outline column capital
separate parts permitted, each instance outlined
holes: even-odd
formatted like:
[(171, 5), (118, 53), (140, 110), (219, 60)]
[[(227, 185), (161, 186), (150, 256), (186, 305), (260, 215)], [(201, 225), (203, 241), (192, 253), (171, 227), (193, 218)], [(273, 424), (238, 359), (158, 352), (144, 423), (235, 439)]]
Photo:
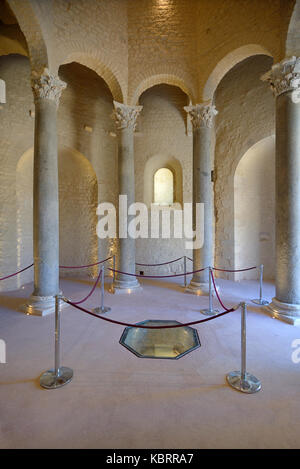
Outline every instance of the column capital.
[(32, 70), (31, 83), (32, 89), (34, 96), (35, 100), (42, 99), (54, 100), (58, 107), (60, 97), (63, 90), (66, 88), (67, 84), (61, 80), (58, 76), (51, 73), (48, 68), (45, 68), (41, 71)]
[(137, 118), (139, 114), (143, 107), (144, 106), (130, 106), (114, 101), (113, 102), (114, 106), (114, 110), (112, 116), (118, 130), (124, 129), (126, 128), (130, 128), (134, 131), (135, 130)]
[(300, 57), (294, 57), (287, 58), (280, 62), (272, 66), (272, 69), (261, 77), (261, 80), (269, 83), (272, 91), (275, 97), (276, 97), (286, 92), (292, 92), (292, 99), (295, 103), (300, 102)]
[(207, 128), (212, 128), (213, 124), (213, 120), (214, 116), (218, 114), (216, 107), (210, 101), (199, 104), (185, 106), (184, 109), (190, 116), (194, 130), (200, 128), (206, 127)]

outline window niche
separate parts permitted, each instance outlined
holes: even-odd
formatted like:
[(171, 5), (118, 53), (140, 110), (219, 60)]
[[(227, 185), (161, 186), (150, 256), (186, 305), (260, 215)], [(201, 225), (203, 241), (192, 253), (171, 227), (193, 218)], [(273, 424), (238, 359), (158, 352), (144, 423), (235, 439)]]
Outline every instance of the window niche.
[(166, 209), (170, 208), (175, 209), (182, 205), (182, 167), (180, 162), (176, 158), (160, 155), (156, 155), (150, 158), (149, 158), (145, 166), (144, 175), (144, 202), (150, 207), (152, 203), (158, 207)]
[(173, 173), (170, 169), (166, 168), (160, 168), (155, 172), (154, 177), (154, 201), (153, 199), (154, 204), (166, 206), (174, 204), (174, 178)]

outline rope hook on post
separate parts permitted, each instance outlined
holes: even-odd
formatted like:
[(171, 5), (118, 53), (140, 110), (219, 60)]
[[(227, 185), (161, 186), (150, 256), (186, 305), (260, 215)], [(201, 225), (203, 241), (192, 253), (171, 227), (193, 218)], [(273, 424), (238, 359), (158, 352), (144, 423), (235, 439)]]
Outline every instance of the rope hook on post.
[(219, 311), (218, 309), (214, 309), (213, 306), (213, 295), (212, 286), (213, 288), (212, 282), (212, 278), (213, 272), (211, 267), (209, 267), (209, 307), (208, 309), (204, 309), (200, 311), (203, 314), (208, 316), (212, 316), (216, 315)]
[(262, 293), (263, 285), (263, 274), (264, 266), (262, 263), (260, 266), (260, 292), (259, 299), (255, 299), (251, 300), (252, 302), (252, 303), (260, 305), (268, 305), (269, 303), (270, 302), (264, 299), (263, 298), (263, 291)]
[(101, 303), (100, 307), (95, 307), (97, 308), (92, 309), (92, 312), (96, 314), (102, 314), (107, 312), (111, 310), (111, 308), (109, 307), (104, 306), (104, 293), (105, 279), (104, 281), (105, 273), (105, 267), (106, 266), (102, 265), (101, 270)]
[(241, 371), (234, 371), (227, 374), (226, 378), (229, 385), (235, 389), (239, 391), (244, 393), (251, 394), (255, 393), (261, 390), (261, 382), (253, 375), (249, 374), (246, 370), (246, 328), (247, 306), (245, 302), (240, 304), (241, 310)]
[(56, 294), (55, 299), (55, 350), (54, 369), (51, 369), (43, 373), (40, 378), (40, 383), (41, 387), (48, 389), (54, 389), (59, 388), (63, 386), (71, 381), (73, 377), (73, 370), (66, 367), (60, 366), (60, 333), (61, 329), (60, 324), (60, 304), (61, 296)]

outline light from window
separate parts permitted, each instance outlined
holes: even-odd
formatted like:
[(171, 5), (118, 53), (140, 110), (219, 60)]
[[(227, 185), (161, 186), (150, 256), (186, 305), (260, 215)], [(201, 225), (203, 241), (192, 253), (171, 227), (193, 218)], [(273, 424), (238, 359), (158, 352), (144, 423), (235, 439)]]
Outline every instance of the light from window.
[(157, 170), (154, 176), (154, 203), (162, 205), (170, 205), (174, 203), (174, 180), (172, 171), (167, 168), (162, 168)]

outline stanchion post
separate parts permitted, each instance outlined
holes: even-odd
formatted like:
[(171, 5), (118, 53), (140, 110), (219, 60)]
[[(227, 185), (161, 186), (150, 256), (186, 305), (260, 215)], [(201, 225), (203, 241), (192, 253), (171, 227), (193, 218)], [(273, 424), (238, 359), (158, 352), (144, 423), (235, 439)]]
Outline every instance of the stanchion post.
[(94, 314), (102, 314), (107, 312), (111, 310), (111, 308), (109, 307), (104, 306), (104, 301), (105, 283), (105, 268), (103, 264), (101, 267), (101, 303), (100, 307), (93, 308), (92, 310)]
[(214, 309), (213, 306), (213, 294), (212, 275), (212, 268), (210, 267), (208, 267), (209, 271), (209, 307), (210, 308), (201, 310), (201, 313), (205, 315), (210, 316), (216, 315), (219, 311), (218, 309)]
[(55, 301), (55, 350), (54, 365), (54, 369), (48, 370), (41, 375), (40, 379), (40, 383), (41, 387), (48, 389), (54, 389), (59, 388), (63, 386), (71, 381), (73, 377), (73, 370), (69, 368), (60, 366), (60, 337), (61, 333), (60, 314), (60, 306), (61, 296), (56, 294)]
[(113, 286), (115, 286), (115, 282), (116, 274), (115, 270), (116, 268), (116, 257), (114, 253), (113, 258)]
[(264, 305), (268, 305), (269, 303), (270, 302), (264, 299), (263, 298), (263, 274), (264, 266), (262, 263), (260, 266), (260, 287), (259, 285), (260, 290), (259, 299), (255, 299), (251, 300), (254, 304)]
[(261, 382), (253, 375), (247, 373), (246, 368), (246, 326), (247, 310), (247, 306), (245, 302), (240, 304), (241, 312), (241, 371), (234, 371), (227, 374), (226, 378), (229, 385), (235, 389), (239, 391), (244, 393), (251, 394), (258, 392), (261, 388)]
[(183, 260), (184, 258), (184, 288), (188, 287), (187, 286), (187, 281), (186, 274), (187, 270), (186, 265), (186, 261), (187, 259), (185, 254)]

